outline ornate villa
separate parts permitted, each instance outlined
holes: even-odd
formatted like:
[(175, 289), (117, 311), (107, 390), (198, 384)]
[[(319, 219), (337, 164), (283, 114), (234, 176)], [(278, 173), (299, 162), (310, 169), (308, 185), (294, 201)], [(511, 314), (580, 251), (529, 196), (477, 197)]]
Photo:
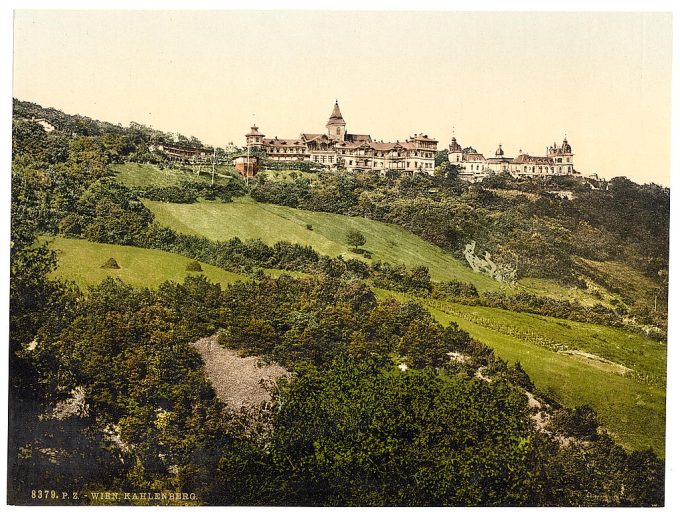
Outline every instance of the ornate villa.
[(432, 175), (434, 171), (434, 160), (438, 141), (422, 133), (414, 135), (403, 142), (390, 142), (374, 141), (369, 134), (355, 134), (346, 132), (346, 124), (336, 99), (334, 107), (326, 125), (326, 133), (301, 133), (298, 137), (290, 138), (266, 137), (254, 124), (246, 137), (247, 147), (264, 150), (269, 160), (280, 161), (309, 161), (323, 165), (329, 169), (343, 169), (354, 172), (363, 171), (383, 172), (389, 170), (412, 172), (420, 171)]
[(486, 158), (471, 147), (463, 149), (454, 136), (451, 141), (448, 151), (448, 159), (450, 163), (459, 166), (459, 178), (471, 181), (478, 181), (493, 173), (507, 172), (515, 177), (528, 176), (533, 177), (537, 176), (568, 175), (579, 174), (574, 168), (572, 148), (565, 137), (560, 147), (555, 142), (552, 146), (546, 147), (546, 156), (533, 156), (520, 150), (516, 158), (506, 157), (500, 143), (493, 158)]

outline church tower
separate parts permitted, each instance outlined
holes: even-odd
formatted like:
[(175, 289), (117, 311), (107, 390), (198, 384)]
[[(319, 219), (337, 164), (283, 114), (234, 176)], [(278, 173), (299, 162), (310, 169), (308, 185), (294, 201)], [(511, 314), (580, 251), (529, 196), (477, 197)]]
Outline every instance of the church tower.
[(345, 140), (346, 128), (345, 130), (346, 124), (340, 111), (337, 98), (331, 115), (326, 125), (328, 137), (334, 140), (343, 141)]

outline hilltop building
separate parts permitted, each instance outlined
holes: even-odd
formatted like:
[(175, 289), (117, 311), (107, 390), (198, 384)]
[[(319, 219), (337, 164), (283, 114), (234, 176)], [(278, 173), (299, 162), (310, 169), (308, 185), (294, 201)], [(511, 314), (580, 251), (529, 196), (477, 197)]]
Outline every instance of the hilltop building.
[(369, 134), (355, 134), (347, 132), (346, 125), (337, 101), (326, 124), (326, 133), (302, 133), (296, 138), (267, 138), (254, 124), (246, 137), (247, 146), (264, 151), (268, 159), (283, 162), (308, 161), (320, 164), (329, 169), (345, 169), (352, 172), (365, 171), (383, 172), (389, 170), (412, 172), (420, 171), (434, 175), (434, 157), (437, 150), (437, 140), (421, 133), (412, 136), (403, 142), (390, 142), (374, 141)]
[(213, 150), (211, 149), (187, 145), (173, 144), (163, 144), (153, 145), (153, 144), (149, 146), (149, 151), (159, 153), (171, 161), (195, 163), (204, 162), (212, 158)]
[(518, 157), (512, 158), (506, 156), (500, 143), (494, 157), (486, 158), (471, 147), (463, 149), (454, 136), (451, 141), (448, 151), (448, 159), (450, 163), (459, 166), (459, 177), (464, 180), (479, 181), (492, 173), (506, 172), (515, 177), (534, 177), (558, 175), (571, 175), (578, 174), (573, 165), (573, 150), (565, 137), (560, 147), (555, 142), (552, 146), (546, 147), (546, 156), (533, 156), (520, 150)]

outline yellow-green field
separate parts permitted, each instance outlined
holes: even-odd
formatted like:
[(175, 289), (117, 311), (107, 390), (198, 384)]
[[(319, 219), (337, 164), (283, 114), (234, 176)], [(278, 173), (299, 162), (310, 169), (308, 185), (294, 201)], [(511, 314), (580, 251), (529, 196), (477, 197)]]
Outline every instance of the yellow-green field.
[[(82, 287), (97, 284), (107, 277), (116, 277), (134, 286), (143, 287), (156, 287), (166, 280), (181, 282), (189, 275), (203, 274), (211, 281), (225, 286), (236, 281), (248, 279), (245, 275), (226, 271), (208, 264), (201, 263), (203, 271), (199, 273), (186, 271), (186, 266), (191, 260), (181, 255), (155, 250), (108, 244), (95, 243), (84, 240), (57, 237), (55, 238), (46, 238), (50, 243), (50, 247), (57, 252), (58, 268), (51, 276), (72, 280)], [(100, 268), (110, 258), (114, 258), (119, 265), (119, 269)]]
[[(187, 171), (177, 168), (161, 168), (155, 165), (147, 164), (126, 163), (124, 164), (113, 164), (109, 166), (118, 181), (131, 188), (142, 188), (154, 186), (159, 187), (174, 186), (184, 181), (211, 183), (211, 167), (204, 165), (200, 167), (194, 166)], [(225, 166), (216, 166), (215, 182), (219, 184), (230, 182), (226, 175), (235, 174), (235, 169)]]
[[(236, 236), (244, 240), (259, 239), (270, 245), (278, 241), (287, 241), (310, 246), (320, 253), (333, 257), (340, 255), (368, 262), (375, 261), (405, 264), (409, 269), (422, 264), (427, 266), (433, 281), (457, 280), (473, 283), (479, 291), (500, 291), (509, 293), (524, 291), (553, 298), (577, 301), (587, 305), (601, 303), (606, 305), (611, 296), (604, 291), (604, 298), (598, 298), (582, 289), (564, 287), (553, 281), (530, 278), (521, 279), (514, 287), (500, 283), (482, 274), (475, 273), (467, 266), (440, 248), (397, 226), (362, 218), (329, 213), (315, 212), (269, 204), (258, 203), (246, 196), (227, 204), (216, 202), (203, 202), (192, 204), (179, 204), (145, 200), (145, 205), (152, 210), (158, 222), (179, 232), (203, 236), (215, 240), (227, 240)], [(358, 230), (366, 237), (366, 244), (361, 248), (371, 253), (370, 260), (353, 252), (345, 240), (346, 232), (353, 229)]]

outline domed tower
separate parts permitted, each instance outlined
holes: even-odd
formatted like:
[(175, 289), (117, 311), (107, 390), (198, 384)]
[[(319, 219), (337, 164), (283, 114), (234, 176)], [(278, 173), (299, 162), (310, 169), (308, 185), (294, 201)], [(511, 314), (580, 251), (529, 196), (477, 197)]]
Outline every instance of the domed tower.
[(553, 174), (574, 174), (572, 146), (569, 144), (565, 135), (564, 139), (561, 146), (559, 146), (555, 143), (549, 149), (548, 157), (552, 159), (553, 163)]
[(250, 132), (246, 134), (246, 143), (248, 147), (257, 148), (262, 147), (263, 143), (264, 134), (260, 133), (257, 126), (254, 123)]
[(453, 136), (450, 143), (448, 151), (448, 157), (449, 163), (454, 164), (459, 164), (462, 160), (462, 155), (463, 151), (461, 146), (456, 140), (455, 136)]
[(502, 146), (500, 143), (499, 146), (495, 153), (496, 158), (503, 158), (504, 154), (504, 151), (502, 150)]
[(340, 111), (337, 99), (336, 100), (332, 113), (326, 125), (328, 137), (334, 140), (344, 141), (346, 132), (346, 124)]
[(565, 135), (563, 142), (562, 149), (563, 152), (566, 153), (572, 153), (571, 147), (569, 144)]

